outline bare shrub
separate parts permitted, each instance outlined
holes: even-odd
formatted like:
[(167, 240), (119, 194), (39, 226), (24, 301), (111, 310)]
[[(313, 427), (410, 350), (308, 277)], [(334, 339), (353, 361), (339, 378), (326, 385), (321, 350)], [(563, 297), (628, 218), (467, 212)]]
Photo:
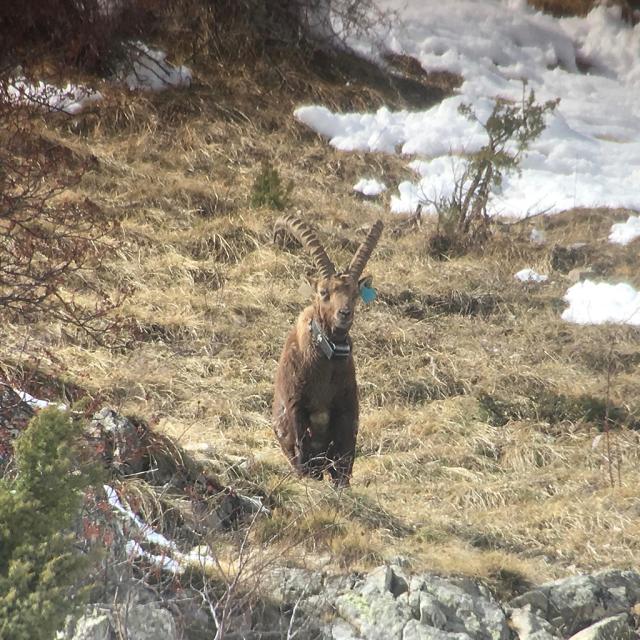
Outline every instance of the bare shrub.
[(437, 230), (430, 240), (429, 248), (431, 253), (441, 256), (464, 252), (469, 246), (483, 243), (491, 234), (491, 218), (488, 207), (492, 192), (500, 187), (505, 174), (519, 171), (519, 165), (530, 145), (545, 129), (545, 116), (556, 108), (559, 100), (552, 100), (541, 103), (536, 102), (534, 91), (525, 92), (525, 83), (521, 102), (517, 104), (504, 99), (497, 99), (493, 109), (486, 122), (481, 122), (469, 104), (460, 105), (459, 112), (469, 119), (479, 123), (486, 132), (487, 142), (480, 150), (469, 156), (458, 175), (454, 177), (454, 186), (450, 195), (436, 198), (424, 197), (424, 203), (432, 206), (436, 209), (438, 223)]
[[(116, 304), (96, 278), (86, 277), (100, 268), (107, 248), (106, 238), (117, 223), (108, 217), (97, 204), (88, 199), (81, 201), (72, 199), (65, 193), (77, 184), (95, 160), (81, 155), (39, 133), (32, 108), (16, 105), (9, 93), (8, 82), (0, 82), (0, 307), (5, 318), (23, 322), (45, 315), (81, 327), (97, 336), (102, 325), (100, 321)], [(79, 303), (70, 291), (74, 288), (82, 291), (86, 303)]]
[(166, 7), (167, 12), (188, 18), (191, 25), (192, 59), (204, 54), (221, 59), (245, 59), (247, 55), (258, 54), (266, 49), (285, 48), (290, 54), (292, 49), (299, 53), (308, 52), (318, 48), (342, 47), (348, 36), (361, 34), (390, 19), (392, 13), (379, 9), (374, 0), (215, 0), (204, 7), (200, 0), (184, 0)]
[(151, 0), (115, 0), (108, 2), (97, 0), (84, 0), (80, 2), (71, 2), (63, 0), (26, 0), (20, 3), (12, 0), (0, 6), (0, 70), (20, 64), (29, 68), (32, 63), (39, 64), (43, 58), (83, 69), (91, 72), (104, 73), (111, 70), (106, 68), (113, 53), (124, 39), (137, 36), (144, 25), (148, 29), (154, 15), (151, 10), (155, 3)]

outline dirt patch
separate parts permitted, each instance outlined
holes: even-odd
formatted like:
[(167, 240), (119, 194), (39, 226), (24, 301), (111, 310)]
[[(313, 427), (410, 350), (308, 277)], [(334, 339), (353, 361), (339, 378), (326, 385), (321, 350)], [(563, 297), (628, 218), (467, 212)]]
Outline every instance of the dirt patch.
[(487, 316), (494, 312), (501, 301), (495, 294), (487, 293), (476, 294), (458, 290), (452, 290), (439, 294), (424, 294), (406, 289), (397, 294), (391, 293), (380, 293), (380, 300), (391, 307), (398, 307), (404, 316), (417, 320), (422, 320), (430, 316), (440, 315)]

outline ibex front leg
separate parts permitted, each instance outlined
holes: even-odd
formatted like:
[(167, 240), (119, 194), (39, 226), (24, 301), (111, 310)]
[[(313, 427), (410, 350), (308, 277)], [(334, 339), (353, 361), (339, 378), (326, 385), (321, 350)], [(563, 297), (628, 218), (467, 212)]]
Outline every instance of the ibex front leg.
[(322, 461), (326, 461), (326, 456), (316, 458), (313, 443), (312, 423), (306, 410), (297, 405), (289, 403), (282, 403), (279, 410), (274, 411), (274, 429), (283, 450), (297, 474), (301, 476), (309, 475), (319, 480), (322, 476)]
[(345, 394), (340, 404), (334, 408), (331, 414), (331, 443), (328, 454), (330, 464), (328, 468), (334, 483), (340, 487), (349, 486), (355, 455), (355, 451), (358, 428), (359, 414), (357, 396), (357, 391), (355, 387)]

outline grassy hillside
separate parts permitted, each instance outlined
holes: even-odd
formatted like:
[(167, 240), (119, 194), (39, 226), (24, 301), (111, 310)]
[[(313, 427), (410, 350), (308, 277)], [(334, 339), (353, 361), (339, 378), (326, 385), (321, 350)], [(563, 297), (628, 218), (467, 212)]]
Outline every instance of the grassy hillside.
[[(570, 326), (559, 319), (571, 268), (585, 266), (611, 282), (622, 279), (640, 287), (636, 243), (625, 248), (607, 244), (609, 226), (629, 214), (620, 210), (577, 211), (502, 227), (483, 252), (441, 262), (425, 251), (431, 223), (408, 229), (385, 205), (357, 199), (351, 188), (362, 175), (377, 176), (392, 185), (410, 175), (405, 161), (380, 154), (340, 153), (293, 119), (293, 108), (301, 103), (319, 103), (342, 110), (432, 104), (452, 88), (453, 78), (423, 76), (403, 85), (388, 83), (367, 66), (348, 58), (315, 59), (257, 54), (241, 63), (200, 55), (193, 64), (196, 82), (190, 90), (143, 95), (107, 88), (105, 100), (80, 116), (42, 119), (41, 134), (82, 155), (96, 157), (95, 168), (83, 178), (73, 195), (91, 200), (120, 221), (101, 281), (108, 288), (125, 283), (131, 292), (119, 310), (129, 329), (101, 346), (52, 321), (1, 326), (0, 357), (5, 373), (36, 394), (58, 397), (64, 386), (70, 395), (139, 415), (203, 456), (221, 454), (244, 464), (274, 504), (272, 517), (255, 524), (250, 533), (251, 547), (295, 563), (358, 568), (401, 556), (414, 568), (482, 575), (504, 586), (563, 575), (576, 570), (633, 564), (640, 550), (637, 500), (640, 414), (638, 330)], [(284, 251), (272, 244), (271, 231), (279, 211), (251, 207), (252, 186), (265, 159), (272, 163), (285, 183), (293, 183), (290, 207), (317, 227), (331, 257), (345, 265), (368, 224), (381, 217), (387, 227), (368, 267), (380, 296), (372, 306), (359, 309), (353, 332), (361, 396), (361, 426), (352, 489), (337, 494), (328, 484), (294, 479), (270, 429), (272, 379), (285, 334), (307, 301), (297, 290), (304, 277), (313, 273), (310, 259), (300, 251)], [(523, 285), (512, 274), (526, 266), (551, 274), (548, 285)], [(614, 424), (609, 453), (602, 431), (608, 379)], [(566, 262), (554, 245), (588, 243), (577, 264)], [(533, 225), (546, 230), (547, 243), (535, 246), (528, 238)]]

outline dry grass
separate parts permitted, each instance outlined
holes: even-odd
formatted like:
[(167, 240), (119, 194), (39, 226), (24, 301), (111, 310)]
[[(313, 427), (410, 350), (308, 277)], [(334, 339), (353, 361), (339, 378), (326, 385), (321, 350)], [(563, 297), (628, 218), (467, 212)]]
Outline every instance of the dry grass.
[[(240, 457), (273, 506), (273, 517), (254, 527), (251, 544), (289, 562), (362, 567), (401, 556), (414, 568), (481, 575), (501, 586), (540, 580), (584, 569), (633, 564), (638, 555), (637, 488), (640, 484), (638, 433), (621, 425), (612, 436), (615, 487), (611, 488), (604, 440), (593, 441), (600, 431), (610, 343), (614, 341), (614, 381), (610, 399), (622, 423), (636, 426), (640, 420), (638, 330), (579, 329), (561, 322), (562, 297), (571, 280), (555, 270), (546, 286), (524, 286), (513, 279), (514, 272), (529, 265), (549, 271), (554, 243), (588, 242), (593, 254), (588, 264), (608, 280), (625, 279), (640, 287), (636, 244), (623, 249), (605, 243), (609, 224), (626, 218), (627, 211), (576, 211), (505, 228), (486, 252), (442, 262), (431, 259), (425, 250), (428, 227), (397, 236), (389, 232), (398, 222), (382, 204), (362, 203), (352, 195), (351, 186), (362, 173), (383, 176), (390, 184), (407, 175), (405, 160), (374, 154), (339, 154), (292, 118), (296, 103), (317, 101), (344, 108), (374, 107), (386, 98), (374, 87), (333, 82), (281, 61), (277, 68), (196, 66), (199, 85), (188, 91), (155, 95), (113, 94), (91, 113), (46, 124), (46, 133), (70, 147), (95, 154), (99, 167), (81, 183), (78, 193), (123, 216), (115, 250), (103, 278), (108, 283), (126, 282), (132, 293), (121, 311), (131, 327), (130, 338), (112, 349), (98, 348), (54, 324), (1, 327), (0, 352), (4, 370), (15, 376), (37, 370), (31, 391), (43, 393), (42, 374), (72, 384), (75, 393), (151, 419), (182, 444)], [(277, 446), (269, 424), (272, 378), (285, 334), (305, 301), (296, 290), (312, 266), (306, 255), (278, 250), (270, 240), (276, 211), (249, 208), (252, 185), (264, 157), (271, 160), (285, 182), (293, 179), (292, 206), (318, 227), (331, 255), (345, 263), (361, 227), (382, 216), (388, 228), (369, 266), (379, 290), (379, 301), (360, 312), (353, 331), (361, 391), (362, 421), (352, 489), (338, 494), (326, 484), (294, 480)], [(527, 240), (533, 224), (546, 228), (548, 244), (536, 247)]]

